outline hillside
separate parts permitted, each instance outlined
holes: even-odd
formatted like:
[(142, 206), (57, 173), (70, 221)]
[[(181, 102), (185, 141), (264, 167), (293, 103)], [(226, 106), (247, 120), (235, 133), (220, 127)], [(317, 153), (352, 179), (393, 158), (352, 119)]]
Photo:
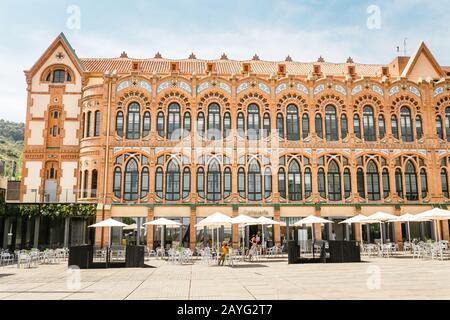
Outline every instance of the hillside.
[(24, 135), (24, 124), (7, 121), (0, 119), (0, 160), (5, 160), (7, 164), (6, 165), (6, 171), (7, 175), (11, 175), (11, 161), (14, 160), (17, 162), (17, 173), (16, 177), (20, 179), (21, 174), (22, 154)]

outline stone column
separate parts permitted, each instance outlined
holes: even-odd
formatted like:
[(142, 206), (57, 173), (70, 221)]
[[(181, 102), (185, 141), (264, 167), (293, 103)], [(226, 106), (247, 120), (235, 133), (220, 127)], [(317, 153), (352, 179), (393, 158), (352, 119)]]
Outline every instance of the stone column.
[[(147, 240), (146, 238), (147, 246), (150, 250), (151, 249), (153, 248), (153, 244), (154, 234), (153, 236), (154, 226), (152, 225), (147, 225)], [(154, 220), (154, 210), (153, 206), (148, 208), (147, 218), (147, 222)]]
[[(237, 224), (233, 224), (232, 227), (232, 247), (236, 249), (238, 249), (240, 245), (239, 240), (239, 225)], [(233, 208), (232, 217), (235, 217), (239, 215), (238, 205), (233, 205)]]
[[(399, 245), (399, 249), (402, 250), (403, 246), (403, 240), (402, 233), (401, 222), (394, 222), (394, 233), (395, 242)], [(396, 208), (395, 211), (395, 215), (400, 216), (401, 214), (400, 208)]]
[(36, 218), (35, 216), (35, 220), (34, 233), (33, 246), (34, 248), (38, 248), (39, 244), (39, 237), (40, 223), (40, 219), (41, 219), (38, 215)]
[(10, 223), (9, 218), (5, 217), (4, 225), (3, 240), (3, 249), (7, 249), (8, 247), (8, 237), (9, 227)]
[(444, 240), (450, 240), (449, 233), (449, 224), (448, 220), (443, 220), (445, 221), (441, 221), (441, 239)]
[[(274, 243), (276, 246), (280, 246), (281, 244), (281, 238), (280, 225), (274, 225), (273, 228)], [(278, 206), (277, 205), (274, 209), (274, 221), (280, 222), (280, 207)]]
[(69, 242), (70, 224), (70, 217), (66, 217), (65, 219), (64, 232), (64, 247), (67, 248), (69, 247)]
[[(322, 232), (321, 234), (322, 226), (319, 224), (315, 224), (313, 225), (314, 229), (314, 240), (322, 240)], [(319, 217), (321, 216), (321, 212), (320, 207), (316, 207), (315, 215)]]
[(194, 250), (196, 246), (196, 230), (195, 226), (197, 219), (197, 210), (194, 206), (194, 208), (191, 207), (190, 213), (191, 211), (190, 218), (190, 245), (189, 245), (191, 250)]

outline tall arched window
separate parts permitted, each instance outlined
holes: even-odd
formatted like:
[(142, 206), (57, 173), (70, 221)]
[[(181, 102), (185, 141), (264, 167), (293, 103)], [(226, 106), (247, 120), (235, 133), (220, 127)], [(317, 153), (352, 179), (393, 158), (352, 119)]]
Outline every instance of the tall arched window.
[(224, 197), (225, 199), (229, 197), (231, 194), (232, 186), (231, 169), (228, 167), (226, 167), (224, 171), (224, 193), (223, 191)]
[(157, 130), (158, 134), (160, 137), (164, 137), (165, 135), (165, 125), (164, 116), (163, 112), (160, 111), (157, 116)]
[(248, 175), (248, 196), (249, 200), (253, 201), (257, 201), (262, 200), (262, 182), (261, 171), (259, 163), (255, 160), (251, 160), (249, 164)]
[(248, 108), (247, 130), (248, 138), (251, 140), (259, 139), (260, 123), (260, 118), (259, 107), (255, 104), (250, 104)]
[(287, 108), (286, 124), (287, 132), (287, 139), (289, 140), (293, 140), (295, 141), (300, 139), (299, 130), (299, 126), (298, 109), (296, 105), (290, 104)]
[(126, 134), (127, 139), (139, 139), (140, 137), (140, 105), (134, 102), (128, 106), (127, 121), (127, 136)]
[(263, 118), (263, 138), (268, 137), (271, 130), (270, 115), (269, 113), (264, 113)]
[(307, 198), (311, 196), (312, 192), (312, 176), (310, 168), (306, 168), (304, 172), (304, 192), (305, 198)]
[(289, 200), (294, 201), (298, 201), (302, 199), (302, 189), (301, 191), (302, 185), (300, 167), (297, 161), (293, 160), (290, 164), (288, 170), (288, 194)]
[(120, 111), (116, 114), (116, 132), (119, 137), (123, 137), (123, 124), (124, 120), (123, 117), (123, 113), (124, 112)]
[(365, 198), (365, 190), (364, 175), (363, 171), (360, 167), (357, 171), (357, 191), (359, 195), (361, 198)]
[(245, 172), (244, 168), (240, 167), (238, 171), (238, 192), (241, 198), (246, 198), (245, 177)]
[(214, 103), (213, 103), (209, 105), (208, 110), (207, 136), (209, 140), (214, 140), (221, 139), (222, 134), (221, 131), (221, 125), (220, 108), (218, 104)]
[(318, 112), (315, 117), (315, 127), (316, 133), (319, 138), (323, 138), (323, 128), (322, 121), (322, 117)]
[(219, 162), (215, 159), (210, 162), (208, 166), (207, 179), (207, 199), (210, 201), (217, 201), (221, 200), (221, 172)]
[(328, 105), (325, 109), (325, 128), (326, 140), (329, 141), (337, 141), (338, 139), (338, 123), (336, 113), (336, 109), (333, 105)]
[(367, 141), (376, 141), (376, 132), (374, 114), (373, 108), (370, 106), (365, 106), (363, 110), (363, 118), (364, 136), (364, 140)]
[(302, 138), (305, 139), (309, 136), (310, 130), (309, 121), (309, 117), (307, 113), (304, 113), (302, 117)]
[(180, 199), (180, 168), (178, 164), (175, 160), (171, 160), (168, 165), (167, 167), (166, 176), (166, 200), (172, 201), (176, 201)]
[(410, 142), (414, 140), (413, 135), (413, 133), (411, 121), (411, 112), (409, 108), (407, 107), (402, 107), (400, 111), (400, 116), (402, 140), (405, 142)]
[(129, 160), (126, 166), (125, 172), (124, 187), (124, 199), (130, 201), (134, 201), (138, 199), (138, 194), (139, 178), (138, 167), (137, 163), (135, 159), (130, 159), (132, 160)]
[(442, 120), (440, 116), (438, 115), (436, 118), (436, 133), (441, 140), (443, 140), (443, 135)]
[(395, 139), (399, 139), (398, 125), (397, 118), (395, 115), (392, 115), (391, 118), (391, 128), (392, 134)]
[(389, 197), (390, 191), (390, 183), (389, 172), (387, 168), (384, 168), (382, 174), (383, 192), (383, 197), (385, 198)]
[(417, 179), (416, 170), (414, 166), (411, 161), (408, 161), (405, 168), (405, 183), (406, 199), (409, 200), (418, 200), (418, 196)]
[(276, 127), (278, 134), (279, 137), (283, 139), (284, 139), (284, 124), (283, 115), (280, 113), (278, 113), (276, 119)]
[(398, 196), (401, 198), (403, 198), (403, 183), (402, 174), (400, 169), (396, 169), (395, 174), (395, 179), (397, 196)]
[(226, 112), (224, 115), (224, 122), (223, 126), (224, 130), (223, 137), (226, 138), (228, 137), (231, 131), (231, 117), (229, 112)]
[(204, 199), (205, 198), (205, 194), (204, 177), (204, 172), (203, 168), (200, 167), (197, 171), (197, 193), (200, 198)]
[(191, 131), (191, 114), (189, 112), (185, 112), (184, 115), (183, 124), (183, 128), (185, 135), (189, 135), (189, 134)]
[(244, 115), (241, 111), (237, 116), (237, 129), (239, 136), (244, 137), (245, 137), (245, 128), (244, 119)]
[(91, 135), (91, 117), (92, 113), (90, 110), (87, 114), (87, 118), (86, 133), (86, 137), (90, 137)]
[(385, 120), (383, 115), (379, 115), (378, 120), (379, 135), (380, 139), (383, 139), (385, 136), (386, 131), (385, 124)]
[(341, 138), (344, 139), (347, 137), (348, 133), (348, 122), (346, 114), (342, 114), (341, 117)]
[(379, 177), (378, 168), (377, 166), (373, 161), (369, 161), (369, 162), (367, 166), (366, 176), (367, 190), (368, 200), (377, 201), (375, 200), (380, 200), (380, 188)]
[(95, 110), (95, 114), (94, 119), (95, 117), (94, 126), (94, 136), (96, 137), (100, 135), (100, 112), (98, 109), (96, 112)]
[(445, 123), (446, 135), (447, 141), (450, 141), (450, 107), (447, 107), (445, 110)]
[(203, 112), (199, 112), (197, 116), (197, 130), (198, 134), (202, 137), (204, 136), (205, 128), (205, 120)]
[(337, 164), (334, 160), (333, 160), (329, 163), (327, 176), (328, 180), (328, 199), (334, 201), (341, 200), (342, 196), (341, 187), (341, 178), (339, 168)]
[(183, 199), (187, 198), (188, 197), (190, 193), (191, 175), (189, 167), (185, 167), (183, 171), (183, 186), (182, 195)]
[(144, 113), (143, 118), (143, 122), (142, 135), (143, 137), (147, 137), (148, 136), (150, 132), (151, 126), (150, 111), (149, 113), (148, 111)]
[(98, 174), (96, 169), (95, 168), (92, 172), (91, 179), (91, 198), (96, 198), (97, 196), (97, 184)]
[[(82, 133), (82, 138), (86, 137), (85, 136), (85, 125), (86, 113), (83, 113), (82, 116), (82, 122), (81, 127), (82, 125), (82, 130), (81, 135)], [(121, 115), (121, 112), (119, 112), (117, 116), (116, 117), (116, 129), (117, 127), (117, 117), (119, 114), (120, 113)], [(122, 120), (123, 122), (123, 117)], [(119, 135), (119, 132), (118, 133)]]
[(167, 123), (167, 138), (170, 139), (178, 139), (180, 135), (175, 132), (178, 131), (181, 129), (181, 122), (180, 107), (179, 105), (175, 103), (171, 103), (169, 106), (168, 110)]
[(286, 198), (286, 184), (285, 171), (283, 168), (279, 168), (278, 173), (278, 189), (280, 197), (285, 198)]
[(422, 120), (421, 116), (417, 115), (416, 118), (416, 133), (417, 139), (421, 139), (423, 137), (423, 133)]
[(272, 193), (272, 173), (270, 168), (268, 166), (265, 170), (264, 175), (264, 198), (266, 199), (270, 197)]
[(443, 168), (442, 170), (441, 168), (441, 184), (442, 192), (444, 197), (449, 198), (449, 194), (448, 179), (447, 170)]
[(318, 171), (318, 191), (320, 195), (322, 198), (326, 198), (325, 178), (325, 173), (322, 167)]
[[(64, 83), (65, 81), (65, 70), (61, 69), (57, 69), (53, 71), (53, 78), (52, 82), (55, 83)], [(68, 81), (70, 81), (69, 78)]]
[(149, 171), (148, 167), (144, 167), (142, 170), (141, 175), (141, 198), (145, 198), (148, 195), (149, 191)]
[(120, 167), (116, 167), (114, 170), (113, 190), (115, 197), (120, 198), (121, 198), (122, 194), (122, 173)]
[(159, 167), (156, 169), (155, 186), (155, 190), (156, 194), (159, 198), (163, 198), (164, 193), (163, 192), (163, 171), (161, 167)]
[(344, 171), (344, 198), (349, 198), (351, 194), (351, 176), (350, 171), (347, 167)]
[(362, 139), (361, 134), (360, 119), (358, 114), (355, 114), (353, 118), (354, 133), (357, 138)]
[(428, 188), (427, 175), (425, 169), (422, 168), (420, 171), (420, 175), (421, 189), (421, 194), (422, 198), (425, 198), (428, 194)]

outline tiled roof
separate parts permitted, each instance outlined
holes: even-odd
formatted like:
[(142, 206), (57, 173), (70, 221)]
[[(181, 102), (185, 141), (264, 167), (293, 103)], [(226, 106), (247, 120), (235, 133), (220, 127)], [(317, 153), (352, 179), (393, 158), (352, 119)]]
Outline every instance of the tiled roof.
[[(117, 70), (118, 73), (127, 73), (131, 70), (132, 62), (139, 62), (141, 71), (147, 73), (170, 74), (170, 62), (178, 62), (181, 73), (191, 74), (194, 72), (197, 74), (204, 74), (209, 62), (215, 63), (217, 73), (226, 75), (237, 74), (241, 72), (243, 63), (249, 63), (251, 66), (251, 71), (257, 74), (267, 75), (276, 74), (278, 71), (278, 64), (286, 64), (286, 73), (294, 75), (307, 75), (312, 72), (314, 63), (321, 65), (321, 72), (325, 75), (341, 76), (347, 73), (347, 63), (335, 63), (323, 62), (305, 63), (292, 61), (284, 61), (276, 62), (256, 60), (245, 61), (227, 60), (210, 60), (188, 59), (179, 60), (161, 59), (156, 58), (150, 59), (110, 58), (86, 58), (80, 59), (87, 72), (98, 72), (103, 73), (107, 71)], [(377, 76), (380, 72), (381, 65), (371, 64), (351, 64), (355, 66), (355, 72), (360, 76)]]

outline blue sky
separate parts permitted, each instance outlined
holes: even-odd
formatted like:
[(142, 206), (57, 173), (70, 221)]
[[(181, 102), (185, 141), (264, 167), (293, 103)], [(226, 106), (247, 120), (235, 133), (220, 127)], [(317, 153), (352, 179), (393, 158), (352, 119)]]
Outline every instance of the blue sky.
[[(425, 41), (440, 64), (450, 66), (450, 29), (448, 23), (448, 11), (450, 0), (431, 1), (427, 0), (352, 1), (348, 0), (321, 1), (317, 0), (302, 1), (284, 0), (229, 0), (225, 1), (203, 0), (100, 1), (0, 0), (0, 114), (0, 118), (16, 121), (24, 121), (26, 108), (26, 88), (23, 70), (29, 69), (58, 34), (63, 31), (80, 57), (117, 57), (123, 51), (136, 58), (153, 57), (158, 50), (166, 58), (186, 58), (193, 51), (198, 58), (216, 59), (225, 51), (230, 59), (249, 59), (256, 53), (264, 60), (283, 60), (289, 54), (297, 61), (315, 61), (321, 54), (327, 61), (342, 62), (350, 55), (357, 63), (388, 63), (395, 57), (397, 45), (403, 48), (403, 40), (407, 37), (407, 53), (411, 55), (421, 40)], [(70, 16), (66, 11), (71, 4), (80, 8), (80, 29), (68, 29), (67, 22)], [(369, 29), (366, 24), (371, 15), (367, 13), (367, 8), (375, 4), (380, 10), (380, 29)]]

